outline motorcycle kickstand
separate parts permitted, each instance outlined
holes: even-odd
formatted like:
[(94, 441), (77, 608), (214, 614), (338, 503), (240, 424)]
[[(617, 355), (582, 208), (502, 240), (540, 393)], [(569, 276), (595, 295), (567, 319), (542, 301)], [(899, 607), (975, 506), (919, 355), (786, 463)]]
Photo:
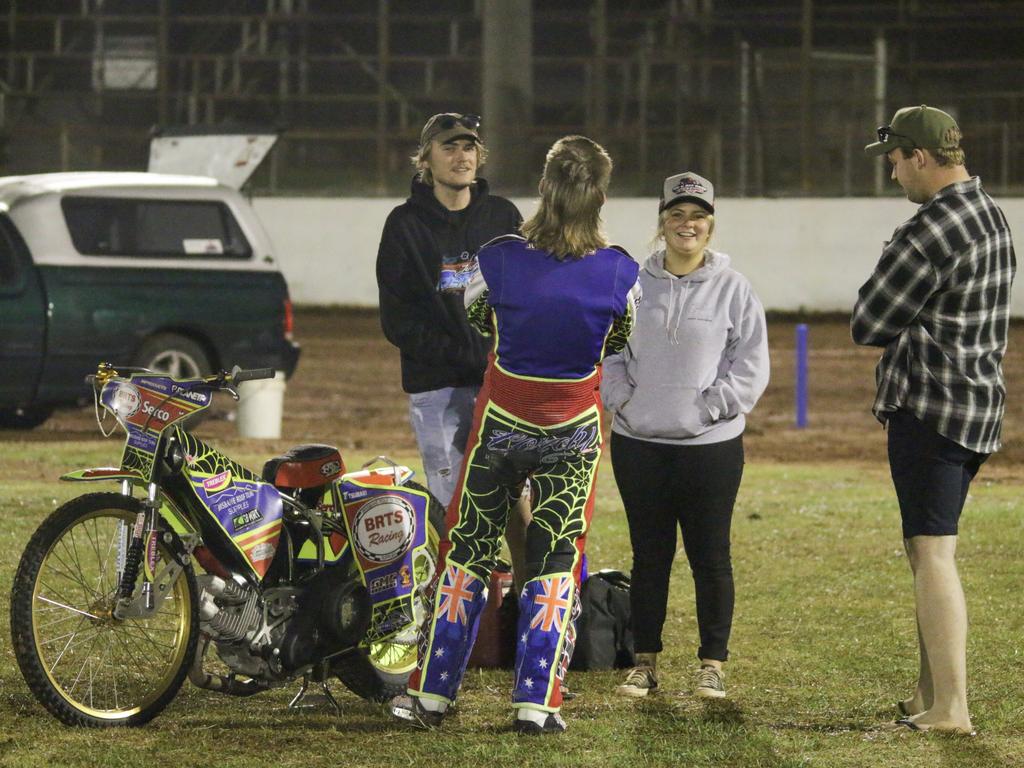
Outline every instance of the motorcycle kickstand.
[[(311, 678), (310, 672), (303, 676), (303, 682), (299, 690), (288, 705), (289, 710), (315, 707), (322, 702), (317, 701), (317, 697), (321, 697), (327, 701), (335, 710), (338, 715), (342, 715), (342, 709), (330, 690), (325, 676), (319, 681), (323, 692), (319, 694), (310, 694), (309, 689), (309, 685)], [(305, 702), (307, 696), (311, 697), (309, 701)]]

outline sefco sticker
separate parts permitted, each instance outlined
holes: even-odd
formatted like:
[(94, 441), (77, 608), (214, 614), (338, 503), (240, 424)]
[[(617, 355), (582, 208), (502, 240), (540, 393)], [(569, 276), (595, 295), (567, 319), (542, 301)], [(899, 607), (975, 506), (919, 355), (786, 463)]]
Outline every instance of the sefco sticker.
[(414, 509), (408, 501), (401, 497), (393, 495), (383, 495), (370, 500), (358, 510), (353, 524), (354, 542), (357, 551), (365, 559), (375, 563), (388, 563), (397, 559), (407, 551), (413, 540), (415, 534), (416, 518)]

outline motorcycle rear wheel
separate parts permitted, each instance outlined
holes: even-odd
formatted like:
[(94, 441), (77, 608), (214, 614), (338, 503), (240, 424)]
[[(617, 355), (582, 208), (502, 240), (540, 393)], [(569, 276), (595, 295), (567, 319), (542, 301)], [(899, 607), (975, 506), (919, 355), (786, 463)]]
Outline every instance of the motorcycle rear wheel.
[[(198, 634), (198, 594), (193, 568), (186, 564), (155, 615), (122, 620), (112, 617), (117, 587), (115, 561), (122, 521), (131, 528), (141, 507), (139, 501), (116, 493), (92, 493), (71, 500), (53, 512), (36, 531), (22, 555), (12, 587), (10, 620), (13, 646), (20, 669), (34, 696), (49, 712), (67, 725), (99, 727), (144, 725), (164, 709), (180, 689), (195, 652)], [(169, 544), (158, 540), (155, 573), (174, 557)]]
[[(445, 510), (438, 500), (430, 494), (427, 512), (428, 521), (427, 548), (414, 563), (416, 583), (422, 586), (414, 601), (415, 625), (381, 643), (364, 644), (357, 652), (337, 660), (334, 671), (345, 686), (358, 695), (369, 700), (383, 702), (406, 692), (407, 680), (416, 665), (418, 632), (429, 608), (426, 604), (425, 589), (433, 578), (437, 563), (440, 541), (445, 532)], [(406, 482), (406, 487), (429, 493), (425, 487), (413, 482)]]

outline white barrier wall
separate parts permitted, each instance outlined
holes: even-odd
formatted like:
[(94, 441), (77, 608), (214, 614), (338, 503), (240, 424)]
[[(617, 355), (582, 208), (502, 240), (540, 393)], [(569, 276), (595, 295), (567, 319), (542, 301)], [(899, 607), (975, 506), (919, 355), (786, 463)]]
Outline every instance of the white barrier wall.
[[(751, 280), (766, 308), (773, 310), (850, 311), (858, 289), (870, 273), (894, 228), (914, 213), (916, 206), (901, 198), (887, 198), (781, 199), (721, 199), (717, 202), (716, 229), (712, 246), (731, 255), (735, 266)], [(253, 202), (275, 245), (295, 303), (377, 306), (375, 261), (380, 235), (387, 214), (402, 200), (372, 198), (260, 198)], [(657, 200), (645, 198), (610, 199), (603, 210), (608, 235), (641, 262), (647, 255), (657, 216)], [(1024, 239), (1024, 199), (999, 199), (1013, 232)], [(1014, 291), (1012, 309), (1014, 316), (1024, 316), (1024, 287)], [(525, 217), (537, 206), (534, 199), (515, 199)]]

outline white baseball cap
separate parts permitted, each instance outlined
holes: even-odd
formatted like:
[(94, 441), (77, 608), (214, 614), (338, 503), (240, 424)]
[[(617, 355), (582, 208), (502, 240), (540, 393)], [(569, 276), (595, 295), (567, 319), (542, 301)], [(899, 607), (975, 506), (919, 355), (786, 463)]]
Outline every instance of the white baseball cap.
[(682, 172), (665, 179), (659, 205), (659, 213), (681, 202), (689, 201), (697, 204), (704, 208), (710, 213), (714, 214), (714, 188), (711, 182), (697, 174), (692, 172)]

